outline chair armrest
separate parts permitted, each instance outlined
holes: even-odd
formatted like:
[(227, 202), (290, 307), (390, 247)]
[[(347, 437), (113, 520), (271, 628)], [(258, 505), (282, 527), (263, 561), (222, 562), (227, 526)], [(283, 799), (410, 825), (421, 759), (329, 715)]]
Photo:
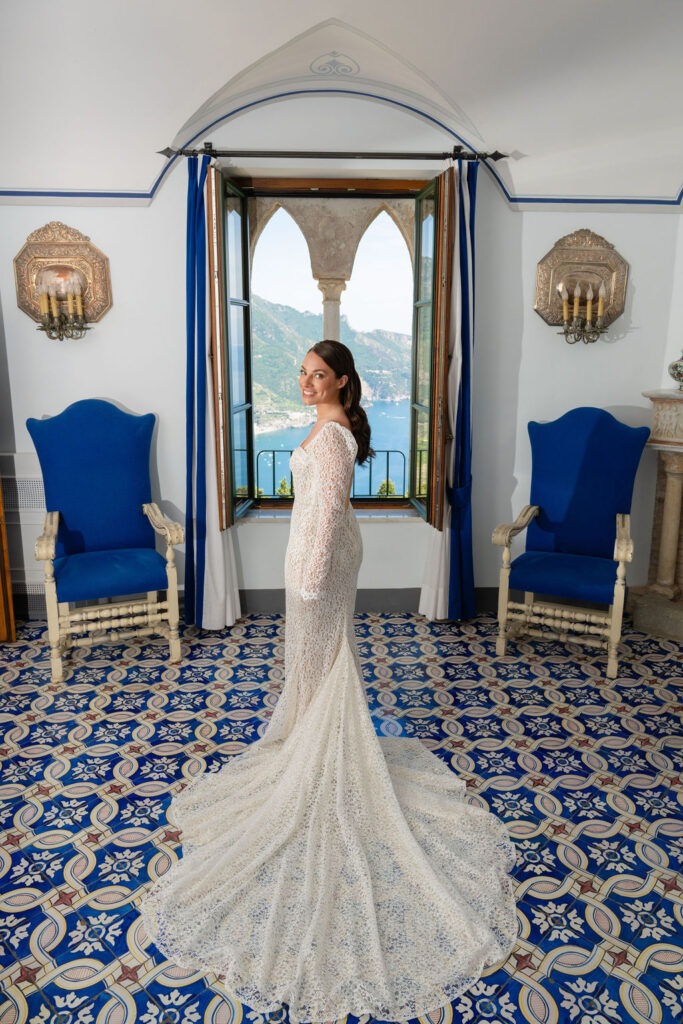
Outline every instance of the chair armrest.
[(50, 561), (54, 560), (56, 552), (56, 544), (59, 521), (59, 512), (46, 512), (43, 532), (37, 539), (35, 545), (35, 556), (36, 560)]
[(614, 560), (621, 562), (632, 562), (634, 547), (630, 532), (630, 516), (626, 514), (618, 514), (616, 518), (616, 537), (614, 551)]
[(527, 505), (522, 510), (513, 524), (501, 524), (494, 529), (492, 536), (492, 542), (497, 545), (506, 547), (510, 545), (511, 539), (528, 527), (529, 523), (540, 513), (540, 506)]
[(183, 543), (184, 539), (184, 531), (182, 526), (166, 517), (155, 503), (147, 503), (142, 506), (143, 512), (148, 519), (155, 531), (166, 538), (167, 543), (171, 546)]

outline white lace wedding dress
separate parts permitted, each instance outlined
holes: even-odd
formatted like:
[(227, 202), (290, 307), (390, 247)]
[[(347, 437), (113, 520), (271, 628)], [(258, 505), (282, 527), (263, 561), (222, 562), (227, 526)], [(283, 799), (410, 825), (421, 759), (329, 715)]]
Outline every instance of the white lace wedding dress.
[(399, 1022), (448, 1004), (486, 968), (509, 955), (516, 929), (509, 871), (513, 857), (506, 831), (497, 818), (464, 802), (465, 785), (416, 739), (376, 738), (368, 709), (353, 630), (354, 599), (361, 554), (360, 532), (348, 498), (356, 448), (352, 433), (331, 422), (292, 457), (296, 496), (286, 561), (286, 684), (265, 735), (215, 774), (203, 776), (174, 799), (168, 815), (183, 829), (183, 858), (158, 883), (143, 905), (143, 917), (156, 945), (177, 964), (214, 970), (246, 1005), (263, 1012), (288, 1004), (292, 1021), (330, 1021), (352, 1012)]

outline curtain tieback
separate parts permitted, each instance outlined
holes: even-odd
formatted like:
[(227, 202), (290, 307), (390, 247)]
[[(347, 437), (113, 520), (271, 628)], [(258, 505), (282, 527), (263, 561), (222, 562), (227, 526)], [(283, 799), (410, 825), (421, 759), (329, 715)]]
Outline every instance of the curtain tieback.
[(471, 501), (472, 480), (471, 476), (463, 486), (447, 489), (447, 495), (449, 503), (452, 509), (460, 509), (466, 507)]

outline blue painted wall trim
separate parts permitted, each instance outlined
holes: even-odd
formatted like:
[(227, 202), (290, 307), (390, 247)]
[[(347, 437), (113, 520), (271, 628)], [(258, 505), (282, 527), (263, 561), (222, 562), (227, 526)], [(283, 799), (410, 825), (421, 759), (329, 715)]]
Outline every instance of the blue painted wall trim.
[[(440, 128), (449, 137), (470, 150), (477, 148), (438, 119), (422, 110), (409, 104), (370, 92), (332, 88), (322, 89), (303, 89), (281, 92), (244, 104), (209, 122), (191, 137), (184, 141), (179, 148), (190, 148), (196, 141), (217, 126), (248, 110), (282, 99), (304, 96), (327, 95), (345, 95), (379, 101), (414, 114)], [(493, 164), (484, 160), (483, 165), (495, 181), (507, 201), (513, 206), (534, 205), (554, 205), (668, 207), (679, 207), (683, 200), (683, 185), (675, 197), (667, 198), (645, 197), (631, 197), (529, 196), (512, 196), (498, 174)], [(132, 201), (150, 202), (179, 157), (174, 156), (169, 159), (148, 191), (136, 191), (20, 189), (0, 189), (0, 200), (15, 198), (36, 199), (91, 199), (95, 200), (116, 199)]]

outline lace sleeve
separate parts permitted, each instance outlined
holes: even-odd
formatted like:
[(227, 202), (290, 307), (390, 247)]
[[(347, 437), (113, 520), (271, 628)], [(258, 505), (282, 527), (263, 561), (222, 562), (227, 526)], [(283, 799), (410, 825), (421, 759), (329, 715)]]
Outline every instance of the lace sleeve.
[(324, 427), (311, 451), (315, 463), (318, 517), (316, 530), (308, 557), (301, 594), (304, 600), (316, 600), (322, 595), (339, 529), (348, 508), (350, 489), (356, 450), (352, 434), (340, 425), (333, 422)]

